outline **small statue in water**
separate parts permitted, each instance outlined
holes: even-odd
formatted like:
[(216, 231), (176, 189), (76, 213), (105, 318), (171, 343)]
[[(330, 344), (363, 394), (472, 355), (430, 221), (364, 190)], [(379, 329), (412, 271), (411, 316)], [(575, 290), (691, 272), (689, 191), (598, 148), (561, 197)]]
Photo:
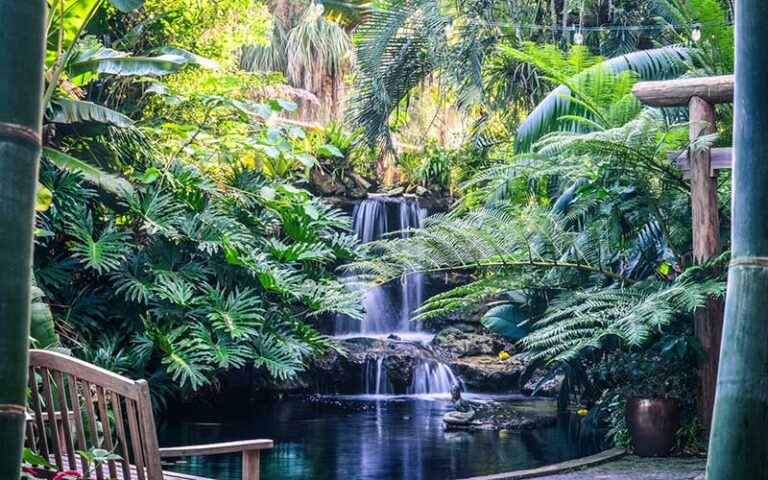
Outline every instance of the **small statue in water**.
[(444, 423), (449, 426), (466, 426), (471, 424), (475, 416), (475, 411), (468, 402), (461, 398), (461, 390), (459, 385), (454, 385), (451, 390), (451, 395), (453, 402), (454, 411), (446, 413), (443, 418)]

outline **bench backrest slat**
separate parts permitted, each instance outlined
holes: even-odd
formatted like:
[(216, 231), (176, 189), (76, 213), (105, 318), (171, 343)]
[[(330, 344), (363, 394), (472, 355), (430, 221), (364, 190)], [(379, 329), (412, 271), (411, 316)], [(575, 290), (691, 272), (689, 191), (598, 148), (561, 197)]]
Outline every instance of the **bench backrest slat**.
[(59, 413), (61, 416), (63, 440), (70, 470), (77, 470), (77, 457), (76, 457), (70, 422), (70, 407), (65, 390), (64, 378), (62, 372), (58, 371), (52, 371), (56, 386), (56, 390), (60, 406)]
[[(131, 480), (133, 475), (139, 480), (160, 479), (162, 474), (157, 436), (148, 385), (144, 380), (135, 381), (71, 357), (52, 351), (30, 350), (29, 380), (31, 420), (27, 429), (27, 445), (63, 470), (89, 469), (99, 480), (118, 477), (118, 464), (124, 479)], [(87, 451), (92, 448), (101, 448), (119, 455), (123, 460), (109, 460), (103, 465), (89, 465), (82, 458), (78, 464), (76, 451)], [(131, 464), (137, 468), (132, 471)]]

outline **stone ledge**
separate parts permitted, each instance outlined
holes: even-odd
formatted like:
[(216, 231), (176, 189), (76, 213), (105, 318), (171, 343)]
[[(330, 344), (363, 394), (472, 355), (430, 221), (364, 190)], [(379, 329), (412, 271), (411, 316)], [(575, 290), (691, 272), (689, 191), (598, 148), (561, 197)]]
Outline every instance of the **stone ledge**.
[(617, 459), (625, 455), (626, 451), (619, 449), (611, 449), (594, 455), (564, 462), (531, 469), (467, 478), (460, 480), (518, 480), (534, 478), (561, 473), (568, 472), (576, 469), (580, 469), (597, 465)]

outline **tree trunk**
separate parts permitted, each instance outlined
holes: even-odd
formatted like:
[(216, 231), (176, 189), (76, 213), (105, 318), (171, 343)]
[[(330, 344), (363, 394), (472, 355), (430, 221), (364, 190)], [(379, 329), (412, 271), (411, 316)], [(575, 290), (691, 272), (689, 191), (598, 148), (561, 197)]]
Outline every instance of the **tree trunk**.
[(43, 79), (45, 22), (47, 6), (45, 0), (0, 0), (0, 43), (4, 46), (0, 50), (0, 445), (0, 479), (19, 479), (25, 417), (30, 305), (30, 289), (35, 196), (40, 149)]
[(768, 4), (763, 0), (738, 0), (736, 10), (736, 78), (735, 97), (732, 238), (732, 259), (729, 274), (725, 313), (725, 321), (707, 471), (709, 480), (765, 480), (768, 476), (765, 462), (768, 457), (768, 322), (765, 315), (768, 310), (768, 219), (765, 214), (768, 206), (768, 97), (765, 93), (765, 80), (768, 75), (768, 32), (763, 23), (768, 16)]

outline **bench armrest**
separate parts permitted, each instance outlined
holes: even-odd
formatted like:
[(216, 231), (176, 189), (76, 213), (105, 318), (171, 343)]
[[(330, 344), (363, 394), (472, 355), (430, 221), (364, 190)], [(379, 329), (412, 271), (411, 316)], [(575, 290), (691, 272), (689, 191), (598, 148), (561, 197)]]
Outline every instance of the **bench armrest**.
[(214, 455), (241, 452), (247, 452), (256, 450), (269, 449), (273, 447), (273, 441), (268, 439), (259, 439), (255, 440), (251, 440), (232, 442), (204, 445), (163, 448), (159, 449), (160, 458), (173, 457)]

